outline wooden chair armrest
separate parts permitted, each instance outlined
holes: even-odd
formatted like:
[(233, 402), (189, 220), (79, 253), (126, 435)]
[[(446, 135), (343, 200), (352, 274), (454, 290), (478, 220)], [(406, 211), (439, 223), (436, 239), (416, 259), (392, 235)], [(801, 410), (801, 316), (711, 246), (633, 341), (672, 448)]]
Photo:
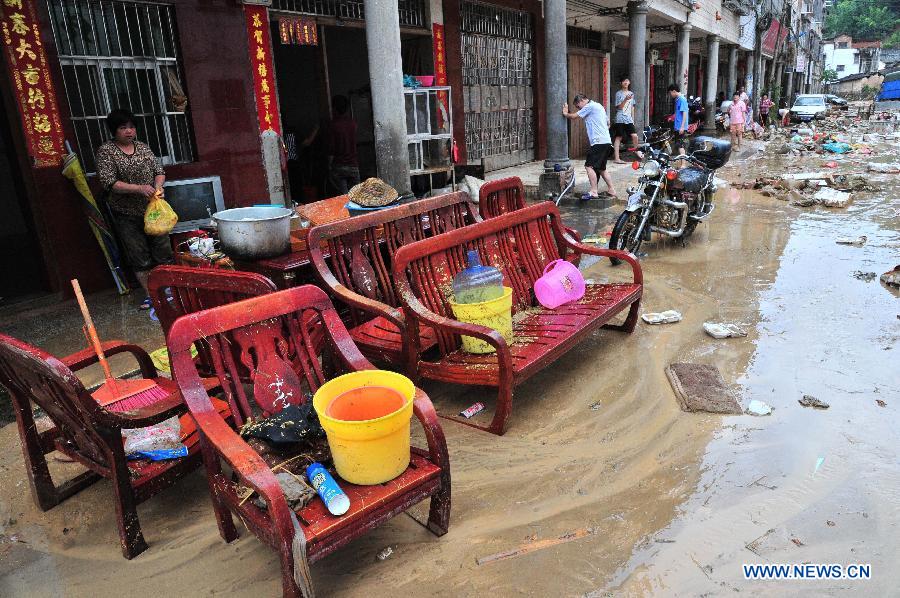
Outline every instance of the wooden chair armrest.
[(642, 269), (636, 257), (630, 252), (605, 248), (591, 246), (580, 242), (575, 242), (564, 235), (563, 238), (566, 244), (575, 251), (585, 254), (606, 257), (610, 257), (625, 261), (631, 265), (633, 274), (633, 283), (643, 285), (643, 280)]
[(563, 229), (565, 233), (569, 235), (575, 243), (581, 243), (581, 237), (579, 233), (578, 233), (576, 229), (570, 227), (564, 226)]
[(116, 412), (106, 411), (107, 415), (116, 420), (116, 424), (122, 428), (128, 429), (145, 427), (156, 424), (187, 410), (180, 393), (176, 392), (161, 400), (149, 406), (123, 412)]
[[(157, 376), (157, 371), (148, 353), (141, 347), (118, 340), (103, 342), (101, 346), (107, 358), (120, 353), (131, 353), (139, 365), (142, 377), (147, 378), (153, 378)], [(76, 371), (98, 363), (98, 358), (93, 349), (89, 348), (62, 358), (60, 361), (72, 371)]]
[(434, 407), (426, 393), (420, 389), (416, 388), (414, 400), (414, 414), (421, 424), (425, 434), (432, 463), (442, 468), (442, 477), (446, 476), (446, 480), (449, 484), (449, 455), (444, 434)]
[[(317, 275), (328, 290), (344, 303), (351, 307), (356, 308), (371, 314), (384, 317), (403, 331), (405, 324), (404, 315), (401, 311), (386, 304), (366, 297), (346, 287), (336, 278), (327, 264), (320, 248), (317, 243), (315, 248), (310, 248), (310, 259)], [(315, 235), (313, 241), (317, 241)]]

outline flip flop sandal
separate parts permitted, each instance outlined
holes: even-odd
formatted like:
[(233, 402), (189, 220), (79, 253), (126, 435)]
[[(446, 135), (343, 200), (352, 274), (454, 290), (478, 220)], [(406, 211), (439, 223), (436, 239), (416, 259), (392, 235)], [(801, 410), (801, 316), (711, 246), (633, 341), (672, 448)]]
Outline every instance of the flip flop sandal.
[(151, 309), (152, 305), (152, 302), (150, 297), (146, 297), (138, 307), (138, 309), (143, 310), (147, 310)]
[(588, 193), (581, 195), (581, 200), (584, 201), (588, 201), (594, 199), (599, 199), (599, 195), (595, 196)]

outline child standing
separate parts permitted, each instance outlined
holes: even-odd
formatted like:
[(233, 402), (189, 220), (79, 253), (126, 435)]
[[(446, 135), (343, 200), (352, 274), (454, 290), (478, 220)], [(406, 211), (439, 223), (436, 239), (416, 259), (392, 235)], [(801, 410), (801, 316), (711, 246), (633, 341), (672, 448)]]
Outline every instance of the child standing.
[(730, 122), (731, 142), (734, 148), (740, 149), (741, 145), (747, 109), (739, 94), (734, 94), (732, 103), (728, 110)]

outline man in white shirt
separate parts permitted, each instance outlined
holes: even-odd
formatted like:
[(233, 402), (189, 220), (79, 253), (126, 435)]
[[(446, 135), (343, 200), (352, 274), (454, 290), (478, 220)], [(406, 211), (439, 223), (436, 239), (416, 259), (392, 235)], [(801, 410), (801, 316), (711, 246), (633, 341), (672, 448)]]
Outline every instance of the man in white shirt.
[(607, 185), (607, 194), (615, 198), (616, 194), (612, 180), (606, 171), (606, 164), (612, 150), (608, 118), (604, 107), (600, 104), (589, 99), (582, 94), (578, 94), (572, 101), (578, 112), (570, 113), (568, 103), (563, 104), (562, 115), (571, 120), (580, 117), (585, 121), (590, 147), (585, 158), (585, 166), (590, 185), (590, 192), (582, 197), (583, 201), (599, 198), (598, 185), (598, 173)]

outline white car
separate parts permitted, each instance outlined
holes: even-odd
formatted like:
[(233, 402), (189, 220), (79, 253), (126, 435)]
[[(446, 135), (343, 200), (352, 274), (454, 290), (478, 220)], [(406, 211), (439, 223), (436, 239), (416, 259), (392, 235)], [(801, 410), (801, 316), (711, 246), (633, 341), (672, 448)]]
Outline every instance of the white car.
[(809, 122), (815, 119), (819, 119), (824, 118), (828, 110), (826, 99), (824, 94), (810, 94), (806, 95), (798, 95), (790, 111), (791, 122)]

